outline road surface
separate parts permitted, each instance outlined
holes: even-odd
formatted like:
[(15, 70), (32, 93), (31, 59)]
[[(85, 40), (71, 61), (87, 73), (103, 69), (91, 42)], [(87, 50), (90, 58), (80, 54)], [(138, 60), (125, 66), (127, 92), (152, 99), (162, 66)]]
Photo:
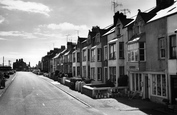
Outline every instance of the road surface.
[(17, 72), (16, 75), (15, 79), (6, 91), (0, 98), (0, 115), (84, 115), (101, 115), (103, 114), (99, 111), (93, 108), (91, 108), (87, 106), (70, 96), (65, 93), (50, 83), (46, 81), (34, 74), (29, 72)]

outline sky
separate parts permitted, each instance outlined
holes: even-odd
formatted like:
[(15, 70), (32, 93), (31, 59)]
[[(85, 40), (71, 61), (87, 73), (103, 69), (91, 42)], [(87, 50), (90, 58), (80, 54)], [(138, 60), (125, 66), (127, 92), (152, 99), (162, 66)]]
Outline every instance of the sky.
[[(8, 65), (9, 59), (11, 64), (18, 59), (24, 58), (22, 59), (28, 64), (30, 61), (31, 66), (35, 66), (42, 57), (46, 55), (48, 51), (52, 50), (54, 48), (60, 48), (62, 44), (66, 46), (67, 40), (74, 42), (77, 42), (77, 36), (84, 37), (88, 37), (88, 31), (91, 30), (92, 26), (99, 26), (100, 28), (104, 28), (112, 24), (113, 24), (113, 18), (114, 12), (112, 4), (111, 0), (0, 0), (0, 66), (3, 62), (3, 56), (5, 65)], [(153, 7), (156, 5), (156, 0), (114, 0), (118, 3), (123, 5), (116, 7), (115, 11), (123, 11), (123, 9), (129, 9), (130, 13), (127, 12), (127, 17), (131, 17), (137, 14), (140, 8), (142, 12)]]

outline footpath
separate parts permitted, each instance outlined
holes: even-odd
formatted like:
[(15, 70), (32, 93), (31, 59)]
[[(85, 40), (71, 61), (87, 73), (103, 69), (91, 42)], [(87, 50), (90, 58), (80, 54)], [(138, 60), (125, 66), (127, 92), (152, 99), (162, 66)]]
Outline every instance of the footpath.
[(68, 87), (64, 85), (54, 81), (48, 78), (44, 77), (41, 77), (56, 86), (58, 88), (66, 93), (79, 101), (84, 104), (88, 107), (95, 108), (101, 111), (106, 114), (108, 114), (115, 115), (119, 113), (119, 114), (138, 115), (177, 115), (176, 113), (173, 113), (165, 110), (165, 106), (161, 104), (155, 103), (153, 102), (140, 99), (129, 99), (121, 97), (115, 99), (115, 98), (94, 99), (93, 99), (79, 92), (72, 90)]
[(8, 88), (12, 82), (15, 78), (16, 73), (15, 73), (11, 75), (10, 76), (7, 80), (6, 78), (5, 87), (6, 88), (0, 89), (0, 97), (4, 94), (2, 93), (6, 93), (5, 92)]

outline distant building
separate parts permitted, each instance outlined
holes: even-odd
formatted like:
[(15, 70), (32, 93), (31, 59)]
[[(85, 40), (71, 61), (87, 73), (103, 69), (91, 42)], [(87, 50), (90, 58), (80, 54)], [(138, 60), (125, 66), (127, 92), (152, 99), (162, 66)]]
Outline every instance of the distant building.
[(28, 70), (28, 65), (22, 60), (24, 59), (17, 59), (16, 62), (13, 63), (13, 69), (17, 71), (24, 71)]

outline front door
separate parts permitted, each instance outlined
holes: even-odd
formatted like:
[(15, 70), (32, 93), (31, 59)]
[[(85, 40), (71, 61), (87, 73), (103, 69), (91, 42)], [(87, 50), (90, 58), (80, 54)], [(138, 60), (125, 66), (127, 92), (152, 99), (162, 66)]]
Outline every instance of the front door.
[(149, 85), (148, 74), (143, 75), (145, 76), (145, 99), (149, 99)]
[(104, 69), (105, 82), (107, 82), (108, 78), (108, 70), (106, 66)]
[(171, 94), (172, 104), (177, 104), (176, 102), (177, 100), (176, 101), (177, 97), (177, 76), (175, 75), (173, 76), (171, 76)]

